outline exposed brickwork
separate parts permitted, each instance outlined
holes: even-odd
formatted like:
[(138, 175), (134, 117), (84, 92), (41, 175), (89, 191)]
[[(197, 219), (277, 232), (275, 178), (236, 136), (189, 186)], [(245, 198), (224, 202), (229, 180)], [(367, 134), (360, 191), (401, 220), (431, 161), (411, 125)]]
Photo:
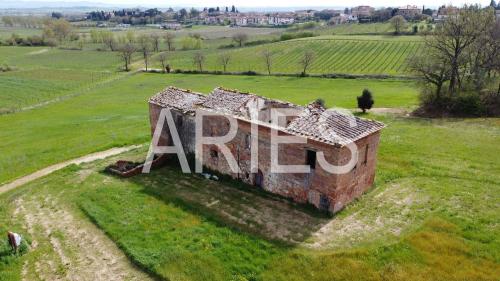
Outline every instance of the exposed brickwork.
[[(186, 152), (195, 153), (195, 121), (194, 110), (200, 108), (219, 112), (224, 115), (238, 118), (238, 131), (236, 137), (227, 144), (240, 167), (240, 173), (233, 173), (221, 151), (215, 145), (204, 145), (203, 150), (203, 165), (211, 170), (215, 170), (252, 185), (260, 185), (264, 190), (290, 198), (297, 202), (312, 204), (318, 208), (337, 212), (372, 186), (375, 175), (376, 160), (380, 131), (384, 125), (379, 122), (357, 118), (354, 120), (360, 124), (359, 128), (351, 128), (342, 117), (335, 114), (325, 120), (318, 120), (318, 111), (325, 111), (320, 106), (312, 104), (305, 108), (288, 103), (274, 101), (251, 94), (244, 94), (217, 88), (214, 92), (215, 97), (199, 97), (200, 102), (190, 103), (189, 108), (177, 106), (184, 103), (179, 101), (179, 89), (173, 92), (175, 105), (170, 107), (166, 102), (160, 103), (153, 97), (150, 101), (150, 119), (153, 133), (162, 107), (170, 108)], [(282, 123), (279, 135), (302, 136), (308, 141), (302, 144), (279, 144), (279, 165), (305, 165), (308, 151), (323, 151), (328, 162), (335, 165), (341, 165), (350, 161), (350, 151), (344, 144), (352, 141), (358, 146), (358, 157), (356, 166), (349, 172), (344, 174), (333, 174), (324, 170), (317, 163), (310, 173), (290, 174), (271, 173), (271, 129), (269, 125), (271, 108), (292, 108), (297, 110), (297, 116), (288, 118)], [(203, 119), (203, 136), (225, 136), (229, 129), (229, 122), (225, 116), (208, 116)], [(258, 117), (258, 172), (251, 173), (251, 136), (252, 117)], [(165, 121), (160, 143), (164, 145), (172, 145), (168, 126)], [(225, 100), (229, 100), (227, 110), (220, 110)], [(335, 130), (336, 134), (325, 134), (325, 129)], [(162, 101), (170, 100), (164, 90)], [(187, 92), (188, 98), (192, 99), (192, 93)]]

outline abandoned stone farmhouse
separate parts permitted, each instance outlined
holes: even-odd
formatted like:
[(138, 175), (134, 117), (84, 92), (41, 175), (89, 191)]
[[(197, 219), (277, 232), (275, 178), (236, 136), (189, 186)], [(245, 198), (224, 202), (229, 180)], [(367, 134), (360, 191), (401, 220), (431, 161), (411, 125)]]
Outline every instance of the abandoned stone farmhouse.
[[(186, 153), (195, 153), (195, 126), (196, 110), (201, 109), (217, 113), (219, 116), (204, 116), (203, 121), (203, 136), (223, 136), (228, 133), (230, 124), (225, 116), (233, 117), (237, 120), (238, 130), (235, 138), (226, 144), (239, 165), (240, 173), (233, 173), (217, 145), (203, 145), (203, 166), (262, 189), (291, 199), (300, 203), (309, 203), (320, 209), (334, 213), (340, 210), (371, 187), (374, 181), (377, 152), (381, 130), (385, 125), (379, 122), (345, 115), (335, 110), (327, 110), (318, 103), (312, 103), (304, 107), (285, 102), (270, 99), (253, 94), (220, 88), (216, 88), (208, 96), (198, 93), (173, 87), (169, 87), (149, 99), (151, 130), (154, 132), (162, 107), (170, 109), (184, 149)], [(278, 160), (280, 165), (309, 165), (310, 173), (271, 173), (271, 128), (278, 131), (278, 136), (298, 136), (305, 139), (306, 143), (279, 144), (278, 149)], [(352, 157), (357, 157), (357, 161), (352, 169), (345, 173), (330, 173), (318, 165), (317, 152), (322, 151), (327, 162), (333, 165), (343, 165), (351, 160), (351, 151), (346, 146), (353, 142), (359, 151)], [(297, 114), (281, 119), (277, 126), (271, 123), (271, 110), (276, 108), (293, 110)], [(166, 121), (160, 139), (160, 145), (173, 145), (168, 126)], [(258, 143), (258, 171), (251, 168), (251, 153), (252, 143)], [(258, 128), (258, 140), (254, 141), (251, 132), (252, 124)], [(351, 125), (353, 118), (356, 126)]]

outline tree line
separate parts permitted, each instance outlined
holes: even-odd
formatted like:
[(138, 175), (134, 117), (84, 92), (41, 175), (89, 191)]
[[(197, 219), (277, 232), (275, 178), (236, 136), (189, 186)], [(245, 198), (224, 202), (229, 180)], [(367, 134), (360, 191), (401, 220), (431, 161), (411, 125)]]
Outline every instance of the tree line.
[(456, 16), (451, 16), (441, 23), (437, 24), (435, 30), (425, 37), (425, 52), (412, 58), (409, 62), (409, 67), (422, 79), (421, 111), (430, 113), (486, 115), (500, 114), (500, 21), (495, 20), (495, 10), (491, 7), (483, 8), (473, 5), (463, 7)]
[(73, 26), (67, 21), (63, 19), (58, 19), (44, 18), (42, 25), (43, 27), (43, 31), (41, 36), (38, 35), (28, 36), (24, 38), (14, 33), (7, 39), (3, 42), (0, 42), (1, 45), (9, 45), (13, 46), (17, 45), (26, 46), (55, 46), (65, 41), (76, 41), (80, 39), (80, 35), (79, 35), (73, 31)]

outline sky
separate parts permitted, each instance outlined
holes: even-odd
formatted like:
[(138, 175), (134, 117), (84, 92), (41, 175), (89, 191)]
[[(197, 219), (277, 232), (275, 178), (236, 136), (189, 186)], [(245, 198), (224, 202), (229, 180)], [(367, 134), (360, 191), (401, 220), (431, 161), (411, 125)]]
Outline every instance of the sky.
[(110, 5), (123, 6), (173, 7), (194, 7), (217, 6), (229, 6), (234, 5), (238, 7), (340, 7), (364, 5), (369, 5), (375, 7), (392, 7), (401, 6), (409, 4), (421, 6), (422, 5), (433, 7), (445, 4), (452, 4), (459, 7), (465, 3), (479, 3), (484, 6), (489, 5), (490, 0), (341, 0), (271, 0), (273, 1), (265, 0), (178, 0), (28, 0), (31, 2), (63, 2), (67, 3), (72, 2), (96, 2)]

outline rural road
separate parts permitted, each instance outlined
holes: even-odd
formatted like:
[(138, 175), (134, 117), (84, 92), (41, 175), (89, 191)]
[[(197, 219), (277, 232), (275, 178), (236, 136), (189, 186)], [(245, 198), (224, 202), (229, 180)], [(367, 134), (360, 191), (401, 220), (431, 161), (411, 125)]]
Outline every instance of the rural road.
[(74, 159), (63, 162), (49, 166), (43, 169), (37, 171), (33, 173), (17, 179), (7, 184), (0, 186), (0, 194), (2, 194), (18, 187), (42, 177), (73, 164), (79, 165), (80, 164), (90, 162), (97, 160), (102, 159), (129, 151), (136, 148), (140, 148), (140, 145), (134, 145), (126, 147), (120, 147), (114, 148), (104, 151), (94, 153), (83, 156), (79, 158)]

